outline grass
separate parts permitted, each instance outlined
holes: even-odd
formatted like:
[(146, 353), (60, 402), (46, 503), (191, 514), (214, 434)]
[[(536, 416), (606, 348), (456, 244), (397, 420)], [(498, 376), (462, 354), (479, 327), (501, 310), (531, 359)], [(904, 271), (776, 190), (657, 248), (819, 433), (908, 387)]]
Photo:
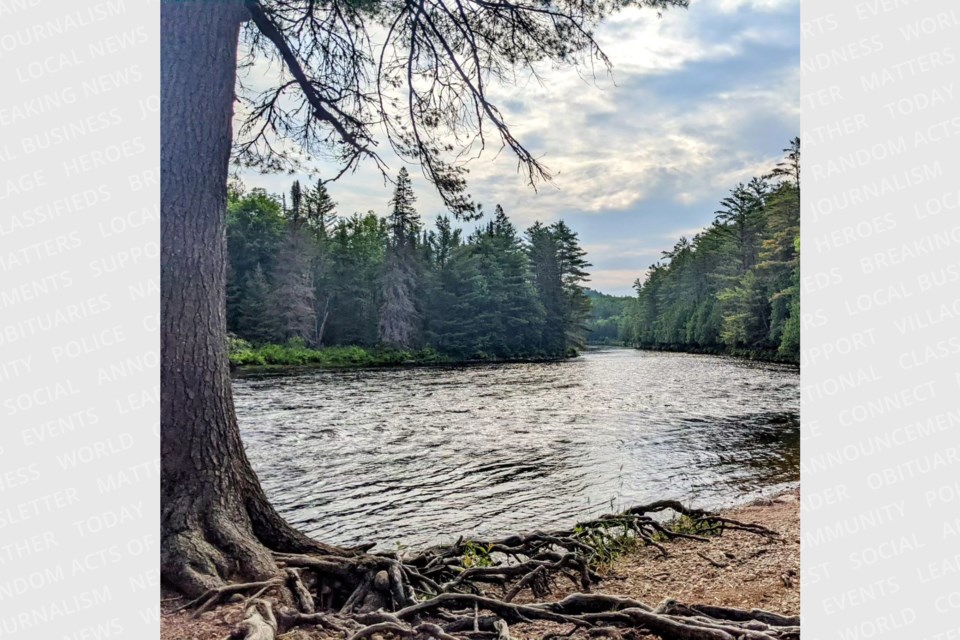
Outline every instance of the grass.
[(573, 537), (585, 543), (593, 549), (593, 553), (589, 559), (591, 564), (601, 570), (609, 569), (617, 558), (630, 553), (643, 544), (642, 540), (636, 536), (631, 528), (624, 523), (613, 520), (608, 522), (593, 522), (588, 525), (580, 524), (576, 525), (573, 530)]
[(285, 345), (270, 344), (255, 346), (242, 339), (231, 338), (229, 345), (229, 356), (231, 364), (242, 367), (273, 366), (314, 366), (324, 368), (337, 368), (390, 366), (410, 364), (433, 364), (446, 362), (447, 358), (431, 349), (413, 350), (371, 349), (355, 346), (326, 347), (318, 349), (308, 348), (300, 341), (292, 341)]
[[(678, 533), (706, 537), (710, 537), (719, 534), (719, 529), (705, 522), (696, 520), (686, 515), (682, 514), (664, 523), (664, 526), (671, 531)], [(667, 536), (661, 533), (657, 533), (653, 538), (656, 542), (664, 542), (670, 540)]]
[(327, 368), (382, 367), (405, 365), (461, 364), (501, 362), (550, 362), (580, 355), (576, 349), (570, 349), (563, 357), (532, 354), (514, 358), (495, 356), (479, 351), (467, 356), (441, 352), (429, 347), (416, 350), (407, 350), (384, 348), (369, 348), (357, 346), (334, 346), (310, 349), (302, 340), (295, 339), (284, 345), (275, 344), (253, 345), (249, 341), (230, 335), (228, 339), (229, 358), (232, 365), (239, 367), (312, 367)]

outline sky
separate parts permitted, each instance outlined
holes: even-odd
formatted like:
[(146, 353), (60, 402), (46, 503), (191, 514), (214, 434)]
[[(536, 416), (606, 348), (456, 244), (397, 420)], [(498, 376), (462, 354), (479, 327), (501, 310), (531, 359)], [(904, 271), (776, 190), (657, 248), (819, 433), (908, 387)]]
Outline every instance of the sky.
[[(631, 9), (612, 16), (598, 30), (595, 36), (613, 63), (613, 72), (589, 79), (568, 68), (545, 72), (542, 83), (491, 89), (492, 99), (502, 110), (516, 137), (554, 172), (553, 180), (533, 190), (517, 171), (516, 160), (505, 151), (496, 156), (492, 151), (469, 163), (468, 190), (488, 213), (499, 203), (517, 227), (523, 229), (538, 220), (546, 224), (562, 218), (577, 232), (592, 264), (589, 286), (608, 294), (630, 295), (634, 281), (682, 236), (690, 237), (712, 221), (718, 202), (739, 182), (767, 172), (780, 158), (790, 139), (800, 134), (799, 0), (692, 0), (687, 10), (671, 10), (658, 17), (655, 11)], [(371, 210), (384, 215), (393, 189), (369, 163), (328, 186), (342, 216)], [(446, 210), (417, 167), (409, 167), (422, 221), (429, 223)], [(295, 176), (244, 172), (240, 176), (247, 188), (261, 187), (272, 193), (286, 192)], [(391, 173), (398, 171), (402, 161), (386, 154)], [(318, 164), (321, 177), (335, 174), (336, 167)]]

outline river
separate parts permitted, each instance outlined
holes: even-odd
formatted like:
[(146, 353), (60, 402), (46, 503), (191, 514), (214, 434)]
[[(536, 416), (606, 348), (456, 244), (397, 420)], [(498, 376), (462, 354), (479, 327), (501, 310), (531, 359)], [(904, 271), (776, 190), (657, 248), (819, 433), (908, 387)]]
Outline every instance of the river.
[(382, 549), (455, 540), (460, 534), (498, 534), (571, 524), (584, 517), (659, 498), (677, 498), (694, 506), (718, 508), (784, 488), (799, 481), (799, 370), (795, 367), (748, 362), (731, 358), (604, 348), (564, 362), (256, 374), (244, 374), (233, 381), (242, 436), (250, 458), (270, 499), (286, 519), (313, 536), (332, 543), (377, 542)]

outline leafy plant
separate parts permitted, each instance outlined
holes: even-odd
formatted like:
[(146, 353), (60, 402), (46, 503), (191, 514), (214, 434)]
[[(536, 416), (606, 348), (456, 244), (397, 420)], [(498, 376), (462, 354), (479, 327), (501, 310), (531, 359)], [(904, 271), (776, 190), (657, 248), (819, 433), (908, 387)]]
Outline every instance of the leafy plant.
[(488, 567), (494, 565), (493, 560), (490, 554), (492, 547), (479, 545), (471, 541), (466, 541), (464, 545), (464, 552), (462, 558), (462, 564), (465, 568), (482, 567)]

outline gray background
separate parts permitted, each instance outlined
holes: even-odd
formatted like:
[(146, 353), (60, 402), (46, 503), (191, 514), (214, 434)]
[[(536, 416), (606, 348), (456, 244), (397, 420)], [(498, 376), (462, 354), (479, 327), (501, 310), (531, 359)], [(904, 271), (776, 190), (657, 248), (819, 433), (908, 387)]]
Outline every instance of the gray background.
[[(158, 609), (158, 219), (158, 13), (156, 3), (0, 1), (0, 166), (0, 628), (0, 637), (63, 638), (156, 637)], [(960, 486), (957, 476), (960, 418), (959, 316), (960, 234), (957, 140), (960, 120), (955, 104), (958, 12), (949, 1), (870, 0), (844, 3), (809, 0), (803, 4), (803, 309), (803, 610), (806, 638), (960, 638)]]
[(960, 638), (960, 366), (960, 250), (960, 193), (958, 148), (960, 119), (956, 101), (959, 11), (950, 0), (833, 2), (810, 0), (803, 3), (802, 91), (804, 160), (802, 231), (803, 358), (802, 379), (802, 607), (806, 638), (882, 638)]
[(159, 425), (158, 324), (159, 245), (158, 5), (122, 0), (98, 2), (39, 2), (35, 0), (0, 0), (0, 241), (0, 637), (44, 639), (147, 638), (158, 636)]

